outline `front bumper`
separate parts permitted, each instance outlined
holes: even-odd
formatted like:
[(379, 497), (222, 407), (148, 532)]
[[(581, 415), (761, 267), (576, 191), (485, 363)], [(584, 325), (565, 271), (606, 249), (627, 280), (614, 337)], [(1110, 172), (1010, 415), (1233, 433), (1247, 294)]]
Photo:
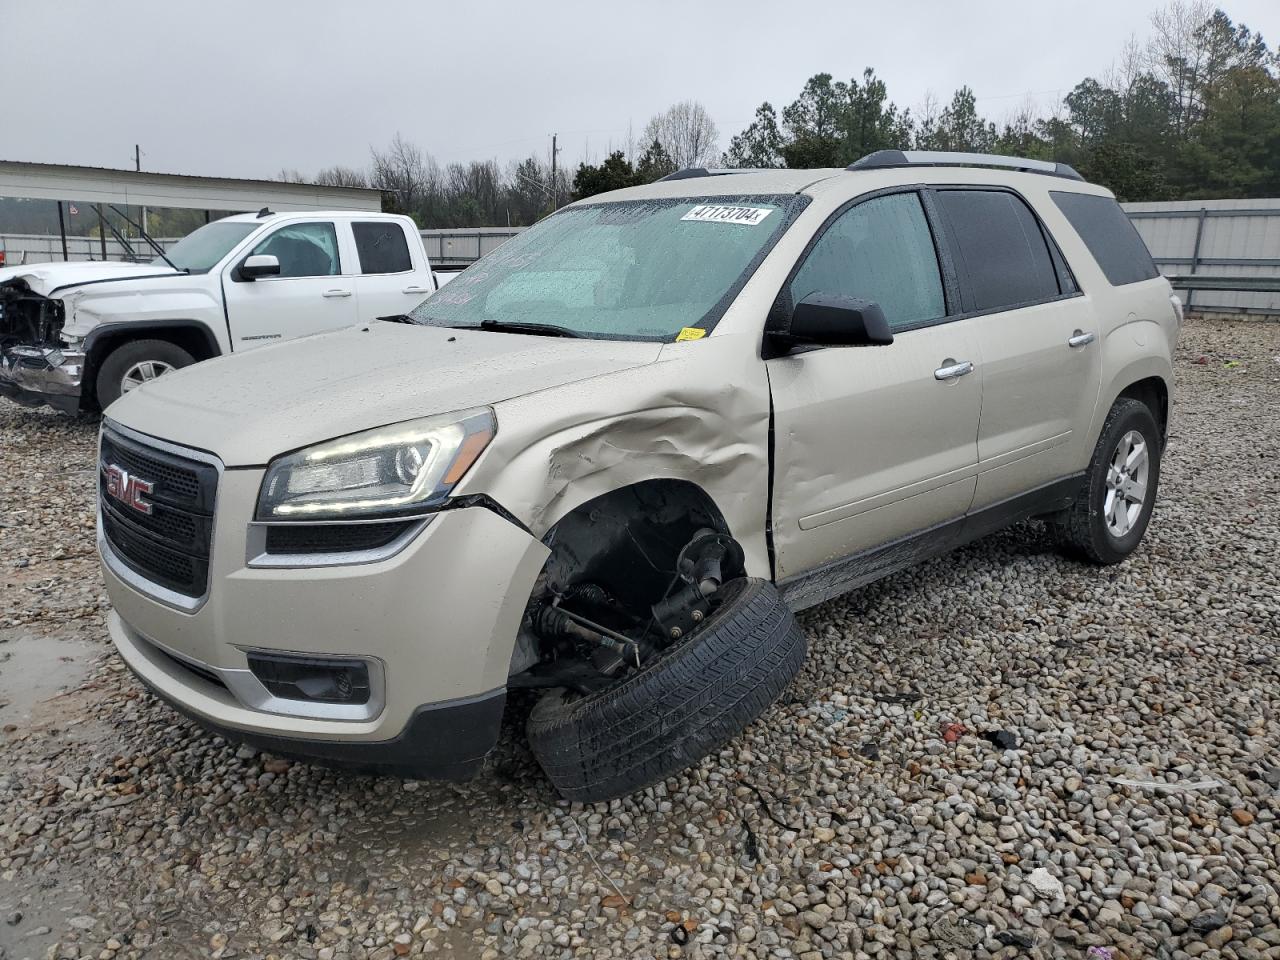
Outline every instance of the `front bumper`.
[(67, 349), (27, 346), (13, 346), (0, 351), (0, 395), (26, 406), (49, 405), (66, 413), (76, 413), (80, 407), (82, 382), (85, 366), (85, 353)]
[[(228, 738), (283, 754), (401, 775), (451, 778), (465, 775), (482, 761), (497, 739), (512, 651), (527, 601), (548, 550), (525, 531), (481, 506), (440, 511), (399, 553), (372, 562), (310, 567), (263, 567), (251, 564), (257, 554), (250, 523), (263, 473), (258, 469), (225, 470), (219, 481), (207, 593), (198, 604), (183, 606), (122, 567), (100, 535), (103, 576), (114, 608), (108, 628), (120, 656), (148, 687), (194, 720)], [(259, 698), (246, 676), (253, 651), (365, 659), (379, 676), (378, 704), (368, 717), (297, 700), (291, 705)]]

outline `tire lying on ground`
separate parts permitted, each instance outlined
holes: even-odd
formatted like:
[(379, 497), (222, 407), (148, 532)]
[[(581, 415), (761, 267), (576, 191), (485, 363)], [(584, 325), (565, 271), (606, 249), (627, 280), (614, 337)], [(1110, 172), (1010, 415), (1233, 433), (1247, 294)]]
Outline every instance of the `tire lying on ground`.
[(614, 686), (586, 696), (559, 689), (544, 695), (531, 711), (526, 731), (534, 754), (553, 785), (567, 799), (592, 803), (624, 796), (678, 772), (719, 748), (761, 714), (780, 694), (802, 665), (806, 651), (806, 638), (776, 588), (766, 580), (744, 578), (727, 582), (717, 593), (707, 624), (685, 641), (674, 645)]

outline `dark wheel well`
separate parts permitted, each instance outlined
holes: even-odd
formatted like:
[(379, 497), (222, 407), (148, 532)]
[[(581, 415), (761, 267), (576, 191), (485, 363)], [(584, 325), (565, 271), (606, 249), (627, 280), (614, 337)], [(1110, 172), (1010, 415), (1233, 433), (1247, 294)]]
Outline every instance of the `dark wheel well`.
[(583, 503), (560, 519), (542, 540), (552, 550), (539, 585), (559, 592), (578, 582), (593, 582), (605, 587), (624, 605), (634, 604), (643, 610), (670, 585), (678, 553), (699, 530), (708, 529), (730, 534), (722, 513), (708, 494), (692, 482), (675, 479), (652, 479), (617, 489)]
[(174, 344), (192, 355), (197, 362), (221, 355), (221, 351), (213, 334), (203, 324), (191, 323), (124, 323), (105, 329), (96, 335), (92, 335), (82, 381), (85, 402), (95, 403), (92, 386), (96, 381), (102, 362), (116, 349), (124, 343), (141, 339), (163, 340)]
[(1162, 446), (1167, 438), (1169, 397), (1167, 384), (1159, 377), (1150, 377), (1131, 384), (1120, 393), (1118, 398), (1128, 398), (1136, 400), (1147, 406), (1156, 422)]

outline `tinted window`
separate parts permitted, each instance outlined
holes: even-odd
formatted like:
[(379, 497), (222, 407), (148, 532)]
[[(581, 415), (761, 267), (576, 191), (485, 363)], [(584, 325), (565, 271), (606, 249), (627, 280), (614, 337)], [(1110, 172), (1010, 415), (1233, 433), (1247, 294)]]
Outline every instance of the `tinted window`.
[(256, 246), (250, 253), (276, 256), (280, 264), (280, 277), (307, 277), (336, 275), (340, 273), (337, 239), (334, 225), (329, 222), (314, 222), (289, 225), (277, 230)]
[(937, 197), (946, 215), (955, 243), (958, 266), (967, 280), (965, 311), (989, 311), (1057, 297), (1060, 291), (1052, 259), (1039, 223), (1024, 201), (1012, 193), (975, 190), (940, 191)]
[(402, 227), (397, 222), (356, 222), (352, 224), (362, 274), (379, 274), (404, 272), (412, 269), (411, 257)]
[(1108, 197), (1065, 192), (1051, 192), (1053, 199), (1081, 238), (1112, 285), (1121, 285), (1154, 278), (1159, 274), (1143, 241), (1132, 223), (1115, 200)]
[(931, 232), (917, 193), (904, 193), (878, 197), (852, 207), (832, 223), (810, 251), (790, 286), (791, 303), (797, 303), (813, 292), (835, 294), (876, 301), (881, 306), (891, 327), (895, 329), (945, 316), (946, 312), (941, 276)]

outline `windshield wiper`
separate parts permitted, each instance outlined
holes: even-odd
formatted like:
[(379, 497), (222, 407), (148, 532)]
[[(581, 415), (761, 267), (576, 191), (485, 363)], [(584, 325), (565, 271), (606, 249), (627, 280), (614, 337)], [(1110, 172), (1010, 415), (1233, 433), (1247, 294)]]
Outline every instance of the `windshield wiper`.
[(109, 205), (109, 208), (137, 230), (144, 241), (149, 244), (159, 257), (171, 268), (178, 272), (190, 274), (190, 269), (177, 267), (169, 258), (161, 245), (148, 235), (145, 229), (113, 205)]
[[(480, 322), (479, 329), (498, 332), (520, 333), (534, 335), (577, 338), (582, 338), (582, 334), (568, 328), (551, 324), (485, 319)], [(475, 329), (467, 327), (458, 327), (458, 329)]]
[(417, 321), (410, 315), (406, 314), (397, 314), (378, 317), (376, 319), (381, 321), (416, 325)]

